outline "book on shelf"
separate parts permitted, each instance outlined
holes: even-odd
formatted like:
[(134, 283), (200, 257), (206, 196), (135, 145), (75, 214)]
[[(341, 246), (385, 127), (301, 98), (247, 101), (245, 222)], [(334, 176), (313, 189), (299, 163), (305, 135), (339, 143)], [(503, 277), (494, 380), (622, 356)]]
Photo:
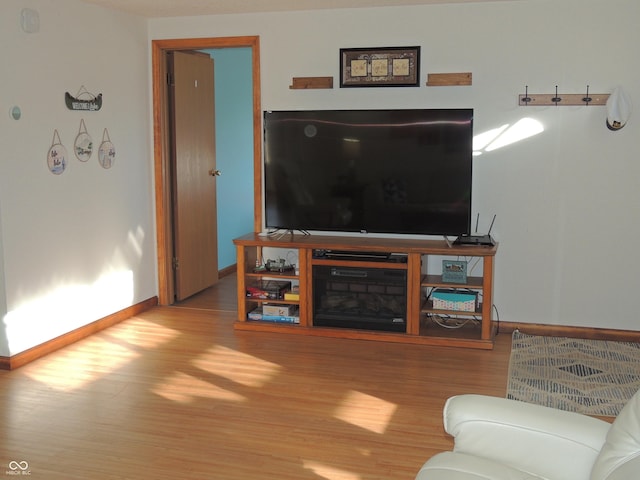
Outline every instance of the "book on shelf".
[(246, 287), (246, 298), (267, 299), (284, 299), (285, 293), (290, 292), (292, 287), (291, 281), (265, 280), (262, 280), (259, 285), (251, 285)]
[(282, 323), (299, 324), (300, 322), (299, 313), (297, 308), (291, 311), (289, 315), (274, 315), (264, 314), (260, 306), (247, 314), (248, 320)]
[(279, 316), (294, 316), (297, 312), (298, 308), (294, 305), (276, 304), (272, 304), (264, 303), (262, 306), (262, 315)]
[(286, 292), (285, 291), (284, 298), (285, 300), (292, 301), (299, 301), (300, 297), (299, 290), (299, 286), (297, 285), (293, 285), (295, 286), (292, 286), (290, 291)]

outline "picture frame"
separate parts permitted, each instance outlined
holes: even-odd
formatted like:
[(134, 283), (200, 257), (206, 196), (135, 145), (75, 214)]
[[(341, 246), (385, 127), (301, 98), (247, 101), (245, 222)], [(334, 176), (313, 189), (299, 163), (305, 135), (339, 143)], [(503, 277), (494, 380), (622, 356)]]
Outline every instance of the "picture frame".
[(420, 77), (420, 47), (416, 46), (406, 47), (358, 48), (340, 48), (340, 87), (379, 87), (402, 86), (418, 86)]

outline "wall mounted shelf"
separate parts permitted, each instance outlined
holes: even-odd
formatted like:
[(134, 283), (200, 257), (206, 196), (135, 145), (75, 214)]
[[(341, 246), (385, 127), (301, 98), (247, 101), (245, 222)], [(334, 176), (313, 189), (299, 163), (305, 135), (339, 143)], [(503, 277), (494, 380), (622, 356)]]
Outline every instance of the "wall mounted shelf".
[(428, 74), (426, 86), (465, 86), (472, 85), (472, 72), (461, 72), (459, 73), (434, 73)]
[(333, 88), (333, 77), (293, 77), (292, 80), (292, 85), (289, 86), (290, 89), (329, 89)]

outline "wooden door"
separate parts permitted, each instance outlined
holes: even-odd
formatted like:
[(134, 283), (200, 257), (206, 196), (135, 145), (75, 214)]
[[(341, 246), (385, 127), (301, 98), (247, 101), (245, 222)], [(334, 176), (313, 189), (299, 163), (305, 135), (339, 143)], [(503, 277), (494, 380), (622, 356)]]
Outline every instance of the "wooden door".
[(170, 111), (173, 190), (172, 194), (174, 249), (175, 296), (178, 301), (188, 297), (216, 283), (218, 279), (217, 248), (216, 189), (217, 175), (215, 153), (214, 64), (209, 55), (192, 52), (171, 52), (168, 56)]

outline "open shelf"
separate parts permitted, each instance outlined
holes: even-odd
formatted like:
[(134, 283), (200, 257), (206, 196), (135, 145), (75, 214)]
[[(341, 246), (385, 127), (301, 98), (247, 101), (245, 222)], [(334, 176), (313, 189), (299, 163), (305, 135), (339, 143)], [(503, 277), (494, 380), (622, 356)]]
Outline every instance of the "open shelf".
[[(444, 241), (394, 238), (348, 237), (316, 235), (289, 235), (278, 238), (249, 234), (234, 240), (238, 262), (238, 317), (234, 327), (239, 330), (273, 332), (406, 343), (488, 349), (492, 349), (495, 331), (492, 316), (493, 265), (498, 246), (450, 246)], [(314, 326), (314, 266), (337, 268), (353, 268), (403, 271), (403, 284), (406, 288), (406, 315), (403, 331), (383, 331), (372, 328), (355, 328), (348, 326)], [(481, 299), (475, 312), (435, 309), (431, 303), (425, 301), (425, 290), (437, 288), (476, 291)], [(444, 281), (440, 273), (430, 273), (441, 257), (478, 258), (482, 266), (480, 275), (467, 277), (464, 283)], [(297, 273), (255, 272), (256, 259), (262, 259), (262, 249), (270, 247), (297, 250), (298, 256)], [(284, 280), (299, 283), (299, 300), (246, 298), (246, 287), (266, 279)], [(267, 303), (299, 306), (299, 324), (254, 320), (247, 320), (248, 313), (259, 306)], [(314, 253), (319, 250), (339, 250), (349, 252), (390, 252), (406, 256), (406, 262), (372, 261), (318, 258)], [(458, 328), (446, 328), (433, 321), (432, 315), (470, 319)]]
[(465, 283), (460, 283), (446, 282), (442, 280), (442, 275), (432, 275), (424, 275), (421, 281), (421, 285), (425, 287), (434, 287), (455, 288), (459, 289), (464, 288), (477, 289), (482, 288), (483, 282), (483, 277), (468, 277)]
[(457, 319), (461, 321), (460, 326), (456, 326), (444, 327), (440, 325), (433, 319), (427, 316), (423, 316), (420, 323), (420, 336), (432, 337), (456, 340), (457, 339), (480, 340), (481, 336), (481, 321), (474, 321), (469, 317)]
[(424, 302), (421, 309), (421, 312), (427, 314), (431, 314), (451, 316), (476, 317), (481, 316), (483, 311), (482, 307), (482, 303), (480, 303), (475, 311), (469, 311), (446, 309), (437, 309), (433, 307), (433, 302), (429, 300)]

